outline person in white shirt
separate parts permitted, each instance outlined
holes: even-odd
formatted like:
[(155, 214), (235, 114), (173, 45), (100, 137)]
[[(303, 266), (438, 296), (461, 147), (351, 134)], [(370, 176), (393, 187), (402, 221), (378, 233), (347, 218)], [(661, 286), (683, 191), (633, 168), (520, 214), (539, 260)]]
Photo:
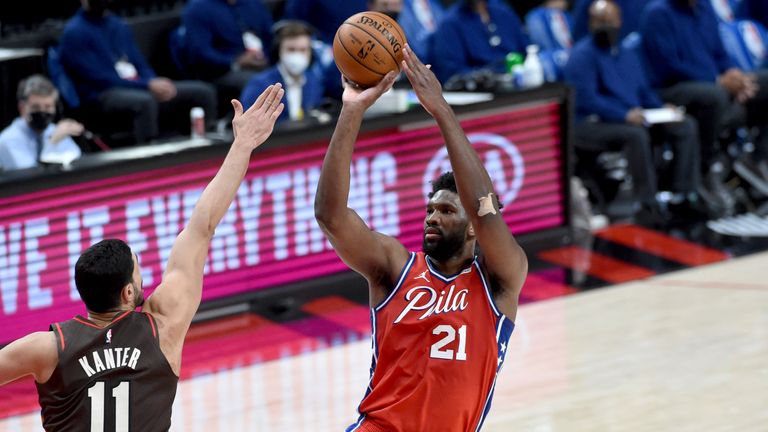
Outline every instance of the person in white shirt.
[(17, 94), (19, 115), (0, 135), (0, 169), (7, 171), (36, 167), (41, 162), (68, 163), (81, 156), (81, 150), (71, 137), (83, 134), (84, 129), (83, 125), (71, 119), (65, 119), (53, 124), (58, 100), (58, 91), (48, 79), (41, 75), (33, 75), (20, 82)]

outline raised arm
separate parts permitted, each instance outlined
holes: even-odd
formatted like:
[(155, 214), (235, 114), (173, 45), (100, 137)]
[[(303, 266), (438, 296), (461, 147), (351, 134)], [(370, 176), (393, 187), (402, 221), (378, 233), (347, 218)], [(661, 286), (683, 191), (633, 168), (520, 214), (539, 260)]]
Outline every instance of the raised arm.
[(396, 74), (390, 73), (375, 87), (362, 91), (346, 84), (343, 96), (343, 107), (324, 159), (315, 200), (315, 213), (318, 223), (342, 260), (350, 267), (365, 277), (369, 281), (371, 305), (378, 304), (394, 284), (394, 279), (409, 257), (407, 250), (394, 238), (372, 231), (353, 209), (348, 207), (348, 199), (350, 186), (350, 168), (355, 141), (359, 132), (365, 110), (373, 104), (393, 84)]
[(523, 283), (527, 274), (527, 257), (512, 235), (502, 217), (489, 175), (477, 154), (466, 137), (453, 111), (443, 97), (440, 84), (428, 67), (421, 63), (407, 45), (404, 50), (404, 69), (423, 107), (435, 118), (443, 136), (454, 173), (461, 202), (467, 213), (474, 228), (482, 253), (483, 264), (494, 287), (496, 302), (503, 313), (513, 320), (516, 316), (517, 300)]
[(201, 300), (204, 265), (215, 229), (231, 204), (247, 170), (252, 151), (259, 146), (270, 136), (276, 120), (284, 108), (281, 102), (284, 91), (279, 83), (266, 89), (250, 109), (244, 112), (240, 103), (233, 99), (234, 112), (233, 127), (235, 139), (221, 167), (213, 179), (204, 190), (194, 209), (189, 222), (174, 242), (161, 283), (147, 301), (144, 310), (155, 317), (159, 328), (161, 348), (176, 372), (180, 370), (181, 350), (185, 335)]

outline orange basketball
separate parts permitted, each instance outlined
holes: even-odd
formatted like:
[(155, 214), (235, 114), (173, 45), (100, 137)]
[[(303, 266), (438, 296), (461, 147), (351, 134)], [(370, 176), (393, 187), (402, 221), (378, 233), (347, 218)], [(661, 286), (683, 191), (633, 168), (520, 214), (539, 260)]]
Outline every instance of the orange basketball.
[(390, 71), (399, 71), (403, 59), (402, 50), (407, 40), (400, 26), (392, 19), (383, 13), (368, 11), (356, 14), (347, 19), (338, 29), (334, 38), (333, 49), (335, 62), (342, 74), (350, 80), (362, 87), (369, 87), (374, 86)]

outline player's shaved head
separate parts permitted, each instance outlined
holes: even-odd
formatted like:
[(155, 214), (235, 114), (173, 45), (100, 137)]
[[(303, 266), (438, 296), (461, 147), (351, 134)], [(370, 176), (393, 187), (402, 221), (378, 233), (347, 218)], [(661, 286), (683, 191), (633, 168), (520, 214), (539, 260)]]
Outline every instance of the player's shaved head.
[(606, 26), (612, 26), (621, 27), (621, 11), (619, 6), (612, 0), (596, 0), (591, 5), (589, 9), (590, 25), (591, 28)]

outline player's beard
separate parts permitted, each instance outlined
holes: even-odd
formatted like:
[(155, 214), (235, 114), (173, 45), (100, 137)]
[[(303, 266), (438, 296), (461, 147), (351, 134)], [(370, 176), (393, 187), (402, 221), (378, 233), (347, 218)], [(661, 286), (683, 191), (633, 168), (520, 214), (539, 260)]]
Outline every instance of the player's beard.
[(134, 308), (140, 307), (143, 306), (145, 300), (144, 298), (143, 287), (140, 287), (135, 284), (131, 283), (133, 284), (135, 294), (134, 295)]
[(464, 235), (466, 229), (462, 229), (447, 233), (445, 231), (438, 229), (440, 232), (440, 238), (435, 241), (428, 242), (425, 235), (423, 239), (422, 249), (425, 254), (440, 262), (446, 261), (450, 258), (459, 254), (463, 248), (466, 241)]

